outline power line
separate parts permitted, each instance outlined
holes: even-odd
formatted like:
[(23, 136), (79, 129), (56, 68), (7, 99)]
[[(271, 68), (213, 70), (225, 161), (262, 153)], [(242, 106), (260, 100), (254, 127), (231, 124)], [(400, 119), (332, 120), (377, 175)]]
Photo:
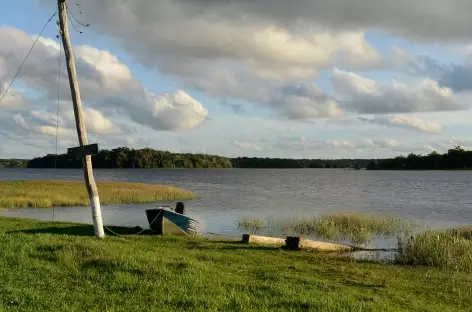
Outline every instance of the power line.
[(73, 27), (78, 33), (83, 34), (83, 31), (79, 30), (77, 26), (74, 26), (76, 25), (72, 22), (74, 21), (72, 20), (70, 15), (69, 12), (68, 8), (66, 6), (66, 11), (68, 18), (68, 19), (70, 22), (70, 23)]
[(44, 31), (48, 25), (57, 13), (58, 12), (54, 12), (54, 13), (49, 19), (46, 24), (41, 31), (37, 37), (33, 44), (22, 63), (18, 70), (13, 79), (5, 91), (0, 99), (0, 103), (1, 102), (9, 90), (16, 79), (18, 75), (26, 61), (37, 42)]
[[(80, 25), (85, 27), (89, 27), (91, 25), (87, 23), (88, 24), (85, 24), (79, 21), (74, 15), (71, 9), (70, 11), (67, 5), (66, 3), (66, 5), (67, 11), (71, 13), (70, 14), (75, 21)], [(81, 11), (80, 13), (82, 13)]]

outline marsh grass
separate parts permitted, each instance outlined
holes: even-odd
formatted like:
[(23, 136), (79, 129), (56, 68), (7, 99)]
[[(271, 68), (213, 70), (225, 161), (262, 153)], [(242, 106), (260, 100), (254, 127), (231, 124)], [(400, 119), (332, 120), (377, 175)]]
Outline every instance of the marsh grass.
[(414, 222), (400, 218), (388, 216), (375, 216), (350, 213), (339, 213), (335, 214), (324, 214), (317, 217), (307, 218), (291, 218), (284, 220), (271, 220), (265, 221), (261, 219), (253, 218), (242, 218), (238, 224), (243, 231), (252, 232), (256, 226), (259, 233), (264, 229), (264, 232), (277, 235), (295, 235), (310, 236), (330, 240), (338, 241), (347, 240), (356, 245), (366, 244), (372, 241), (376, 236), (403, 237), (410, 235), (416, 225)]
[(238, 228), (240, 228), (243, 232), (247, 232), (247, 234), (260, 234), (260, 233), (265, 226), (265, 225), (264, 221), (256, 218), (243, 217), (243, 218), (238, 219)]
[[(84, 182), (80, 181), (28, 180), (30, 181), (16, 181), (0, 182), (0, 208), (20, 208), (25, 207), (44, 208), (56, 206), (88, 206), (90, 203)], [(195, 194), (189, 191), (169, 186), (143, 184), (137, 183), (115, 182), (97, 182), (97, 186), (99, 193), (101, 204), (118, 204), (141, 203), (176, 200), (182, 200), (195, 198)]]
[(457, 229), (451, 229), (439, 231), (435, 230), (427, 231), (400, 241), (398, 251), (396, 257), (396, 261), (403, 264), (422, 265), (426, 265), (450, 269), (460, 271), (472, 272), (472, 228), (461, 228)]
[(452, 274), (446, 270), (416, 266), (381, 264), (334, 258), (323, 253), (290, 251), (231, 242), (200, 239), (156, 236), (108, 237), (100, 241), (93, 237), (93, 226), (0, 217), (0, 311), (196, 311), (324, 311), (328, 312), (343, 311), (399, 311), (469, 311), (472, 304), (471, 288), (472, 274)]

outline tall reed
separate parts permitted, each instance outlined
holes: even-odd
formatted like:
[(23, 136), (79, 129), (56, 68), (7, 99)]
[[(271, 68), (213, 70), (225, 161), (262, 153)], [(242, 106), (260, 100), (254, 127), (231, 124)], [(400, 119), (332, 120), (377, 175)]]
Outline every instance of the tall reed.
[[(18, 181), (0, 182), (0, 208), (13, 208), (30, 207), (43, 208), (57, 206), (88, 206), (90, 203), (84, 182), (80, 181), (29, 180), (31, 181)], [(168, 186), (121, 182), (97, 182), (97, 186), (99, 193), (101, 204), (142, 203), (146, 203), (162, 201), (179, 200), (191, 199), (197, 197), (194, 193), (174, 187)]]

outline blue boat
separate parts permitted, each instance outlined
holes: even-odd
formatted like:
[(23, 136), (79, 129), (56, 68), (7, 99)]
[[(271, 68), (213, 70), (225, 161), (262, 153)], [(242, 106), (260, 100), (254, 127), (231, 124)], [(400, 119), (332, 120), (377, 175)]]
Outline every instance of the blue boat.
[(183, 203), (178, 202), (174, 211), (167, 207), (161, 207), (154, 209), (150, 209), (146, 210), (147, 219), (149, 223), (150, 229), (158, 235), (181, 235), (179, 236), (195, 235), (197, 231), (198, 222), (188, 216), (184, 215), (184, 208)]

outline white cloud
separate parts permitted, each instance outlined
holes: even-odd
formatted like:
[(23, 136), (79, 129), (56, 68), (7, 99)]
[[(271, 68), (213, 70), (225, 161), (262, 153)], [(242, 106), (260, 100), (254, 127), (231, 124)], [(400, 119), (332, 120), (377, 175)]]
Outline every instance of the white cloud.
[(366, 78), (351, 72), (347, 72), (335, 69), (332, 80), (338, 100), (342, 104), (341, 106), (349, 110), (361, 113), (373, 114), (386, 113), (430, 112), (441, 111), (465, 110), (470, 108), (468, 103), (458, 98), (451, 89), (444, 87), (440, 87), (437, 82), (427, 79), (418, 84), (412, 86), (394, 81), (391, 85), (381, 86), (374, 80)]
[(395, 148), (401, 146), (402, 144), (396, 140), (387, 138), (381, 139), (377, 139), (347, 140), (337, 139), (339, 140), (310, 140), (304, 137), (298, 138), (285, 138), (281, 137), (275, 142), (274, 146), (279, 149), (291, 149), (298, 152), (305, 151), (316, 151), (321, 149), (328, 150), (347, 150), (358, 151), (368, 149), (376, 149)]
[(393, 46), (391, 56), (382, 56), (366, 38), (365, 33), (358, 29), (333, 29), (309, 20), (301, 21), (294, 19), (287, 24), (276, 20), (260, 18), (246, 12), (237, 18), (225, 14), (245, 7), (238, 2), (222, 7), (213, 2), (207, 4), (210, 10), (195, 15), (194, 10), (201, 11), (190, 2), (162, 0), (145, 2), (111, 1), (105, 0), (98, 3), (87, 0), (81, 6), (94, 30), (111, 37), (135, 60), (160, 74), (166, 74), (183, 82), (186, 86), (195, 88), (212, 96), (226, 99), (233, 98), (253, 102), (288, 118), (300, 119), (343, 116), (343, 112), (334, 99), (321, 100), (285, 94), (281, 91), (284, 87), (304, 83), (310, 83), (317, 78), (319, 71), (331, 69), (334, 65), (351, 70), (365, 70), (395, 66), (406, 61), (405, 53)]
[[(14, 88), (10, 88), (6, 94), (4, 93), (7, 89), (9, 83), (1, 84), (1, 80), (2, 76), (0, 71), (0, 99), (3, 95), (3, 99), (0, 103), (0, 107), (3, 111), (3, 109), (15, 110), (19, 110), (23, 109), (28, 106), (28, 101), (20, 91)], [(0, 66), (1, 69), (1, 63)]]
[[(258, 22), (284, 26), (292, 28), (300, 27), (309, 27), (314, 24), (320, 24), (327, 28), (339, 31), (357, 29), (378, 29), (415, 39), (435, 41), (445, 41), (471, 39), (469, 22), (472, 18), (472, 7), (468, 0), (418, 0), (414, 2), (407, 0), (392, 1), (384, 0), (377, 0), (373, 6), (373, 0), (359, 0), (355, 1), (347, 0), (296, 0), (292, 1), (278, 0), (265, 1), (197, 0), (157, 0), (153, 1), (145, 0), (129, 2), (125, 0), (113, 0), (101, 1), (98, 5), (94, 0), (81, 1), (82, 8), (87, 17), (93, 14), (93, 23), (100, 17), (104, 19), (100, 26), (103, 31), (112, 32), (112, 27), (120, 20), (125, 25), (139, 24), (153, 26), (156, 20), (169, 20), (169, 24), (180, 15), (189, 19), (195, 16), (213, 20), (217, 19), (234, 24), (249, 25)], [(115, 33), (129, 34), (133, 32), (122, 26)], [(181, 22), (186, 21), (182, 18), (177, 20)], [(159, 32), (157, 27), (154, 34)]]
[(235, 141), (237, 140), (231, 142), (233, 144), (239, 148), (246, 150), (261, 151), (262, 151), (262, 148), (258, 145), (253, 143), (241, 141)]
[[(101, 50), (88, 46), (80, 46), (74, 48), (80, 90), (83, 101), (90, 107), (84, 110), (84, 118), (87, 126), (92, 132), (104, 134), (117, 133), (117, 129), (108, 118), (103, 117), (103, 112), (113, 112), (128, 116), (135, 122), (148, 126), (156, 130), (176, 131), (183, 130), (190, 130), (201, 125), (209, 112), (200, 103), (181, 90), (172, 95), (155, 95), (147, 90), (133, 77), (129, 68), (114, 55), (107, 51)], [(26, 84), (30, 90), (45, 93), (46, 98), (51, 101), (57, 98), (58, 45), (54, 40), (47, 38), (41, 38), (35, 48), (35, 52), (25, 65), (18, 79)], [(17, 29), (3, 26), (0, 30), (0, 41), (12, 43), (0, 46), (0, 65), (9, 64), (0, 68), (0, 81), (13, 76), (16, 64), (20, 62), (22, 53), (32, 45), (32, 37)], [(18, 107), (25, 104), (24, 97), (11, 89), (8, 99), (1, 105)], [(61, 83), (61, 100), (70, 100), (70, 94), (66, 72), (63, 67)], [(69, 113), (69, 121), (73, 119)]]
[[(114, 122), (107, 118), (100, 112), (94, 109), (86, 108), (83, 112), (83, 116), (87, 131), (91, 133), (102, 134), (117, 134), (122, 132), (120, 126), (115, 124)], [(67, 125), (72, 128), (75, 126), (75, 118), (73, 110), (69, 110), (66, 115), (67, 117)]]
[(139, 58), (142, 63), (172, 71), (173, 66), (198, 60), (205, 60), (234, 62), (250, 71), (253, 75), (266, 79), (301, 79), (314, 77), (318, 69), (330, 67), (335, 62), (358, 68), (368, 68), (381, 65), (382, 58), (372, 45), (368, 43), (362, 31), (333, 31), (321, 26), (311, 25), (295, 28), (272, 21), (252, 18), (247, 15), (237, 19), (226, 18), (218, 14), (189, 14), (185, 11), (187, 3), (161, 0), (141, 4), (146, 10), (134, 3), (110, 1), (103, 1), (98, 6), (95, 2), (85, 1), (82, 6), (92, 25), (96, 25), (96, 29), (119, 40), (123, 47)]
[(417, 131), (425, 133), (443, 133), (443, 127), (441, 124), (423, 119), (414, 116), (398, 115), (393, 116), (377, 116), (371, 119), (360, 117), (361, 120), (367, 122), (386, 126), (403, 128), (407, 129), (411, 129)]
[(202, 104), (184, 92), (180, 90), (173, 94), (167, 94), (160, 96), (154, 97), (154, 104), (152, 108), (152, 116), (156, 119), (153, 128), (160, 130), (190, 130), (199, 127), (204, 121), (209, 113), (202, 105)]

